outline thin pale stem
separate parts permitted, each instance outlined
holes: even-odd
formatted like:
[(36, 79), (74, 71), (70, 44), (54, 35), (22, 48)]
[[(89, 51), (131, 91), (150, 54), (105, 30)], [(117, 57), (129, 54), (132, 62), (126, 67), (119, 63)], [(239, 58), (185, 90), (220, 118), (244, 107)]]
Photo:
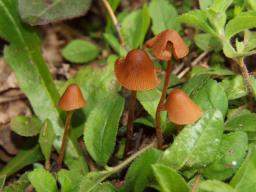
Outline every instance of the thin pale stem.
[(63, 135), (61, 147), (57, 161), (57, 167), (60, 168), (62, 167), (62, 163), (64, 158), (65, 151), (68, 139), (68, 133), (70, 128), (72, 115), (73, 113), (73, 111), (69, 111), (68, 113), (67, 111), (67, 115), (65, 124), (64, 133)]
[(109, 0), (102, 0), (103, 3), (109, 14), (112, 21), (117, 32), (118, 36), (121, 46), (125, 48), (125, 41), (123, 36), (121, 32), (120, 24), (119, 24), (117, 19), (108, 1)]
[(133, 126), (134, 116), (136, 104), (136, 93), (138, 92), (134, 91), (131, 91), (130, 100), (129, 98), (128, 114), (127, 131), (127, 133), (126, 138), (127, 138), (125, 151), (126, 153), (127, 154), (131, 148), (133, 133)]
[(249, 107), (252, 111), (253, 107), (253, 104), (255, 95), (254, 93), (252, 81), (251, 81), (249, 73), (246, 66), (244, 62), (244, 58), (242, 57), (236, 60), (240, 68), (241, 73), (243, 77), (246, 88), (248, 92), (249, 106)]
[(168, 60), (167, 63), (167, 68), (165, 74), (165, 78), (163, 87), (162, 92), (162, 94), (159, 101), (156, 112), (156, 131), (157, 143), (157, 147), (160, 149), (162, 149), (163, 143), (163, 137), (161, 127), (161, 111), (163, 110), (164, 106), (164, 102), (166, 98), (167, 91), (170, 77), (171, 73), (171, 60)]
[(195, 179), (195, 180), (192, 186), (191, 192), (196, 192), (198, 188), (199, 182), (200, 184), (201, 175), (200, 174), (196, 176)]

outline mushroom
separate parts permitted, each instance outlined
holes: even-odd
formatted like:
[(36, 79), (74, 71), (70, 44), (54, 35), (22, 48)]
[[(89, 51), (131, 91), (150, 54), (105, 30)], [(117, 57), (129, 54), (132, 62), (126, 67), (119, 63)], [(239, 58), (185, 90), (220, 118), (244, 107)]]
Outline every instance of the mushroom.
[(135, 108), (136, 100), (136, 95), (137, 91), (144, 91), (153, 89), (158, 86), (160, 82), (157, 76), (156, 68), (154, 66), (151, 60), (145, 51), (138, 49), (134, 49), (127, 53), (126, 58), (120, 58), (116, 60), (115, 67), (115, 74), (117, 79), (122, 86), (131, 91), (129, 102), (128, 116), (127, 129), (127, 136), (126, 153), (130, 148), (131, 142), (133, 134), (133, 124)]
[(180, 89), (175, 88), (171, 91), (167, 98), (165, 105), (165, 109), (166, 109), (168, 113), (168, 117), (170, 121), (178, 125), (182, 125), (191, 124), (197, 121), (203, 114), (202, 110), (201, 109), (198, 105), (194, 103), (186, 93)]
[(72, 115), (75, 110), (82, 108), (86, 105), (86, 101), (83, 96), (79, 86), (75, 84), (70, 84), (66, 89), (59, 101), (58, 105), (60, 109), (66, 112), (67, 112), (67, 114), (62, 142), (58, 159), (57, 160), (57, 164), (58, 168), (61, 168), (67, 142), (69, 127), (70, 129)]
[(171, 72), (171, 64), (172, 52), (176, 60), (180, 59), (184, 57), (188, 54), (189, 50), (187, 46), (183, 40), (180, 36), (176, 31), (171, 29), (167, 29), (156, 36), (149, 40), (145, 43), (145, 47), (154, 49), (153, 50), (153, 54), (157, 59), (167, 61), (167, 67), (165, 73), (165, 78), (161, 96), (157, 107), (156, 114), (156, 127), (157, 145), (159, 149), (161, 149), (163, 144), (163, 138), (161, 130), (161, 119), (160, 114), (163, 109), (164, 102), (166, 98), (168, 86), (169, 81)]

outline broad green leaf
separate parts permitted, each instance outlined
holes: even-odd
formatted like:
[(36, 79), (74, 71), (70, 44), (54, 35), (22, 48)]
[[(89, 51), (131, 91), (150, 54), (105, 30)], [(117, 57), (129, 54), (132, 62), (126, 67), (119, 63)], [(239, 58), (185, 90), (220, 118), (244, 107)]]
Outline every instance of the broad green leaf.
[(247, 0), (248, 3), (255, 12), (256, 10), (256, 2), (253, 0)]
[(95, 45), (90, 42), (82, 40), (72, 40), (67, 46), (62, 49), (62, 54), (66, 60), (67, 60), (74, 63), (86, 63), (96, 58), (98, 55), (100, 51), (100, 49)]
[(110, 183), (108, 182), (104, 182), (106, 183), (101, 183), (92, 191), (95, 192), (116, 192), (117, 191), (114, 186)]
[(124, 190), (126, 191), (141, 192), (147, 185), (151, 184), (151, 183), (153, 172), (151, 165), (157, 162), (157, 161), (162, 154), (161, 151), (159, 151), (155, 149), (150, 149), (144, 153), (137, 158), (130, 166), (125, 178)]
[(24, 192), (27, 187), (28, 187), (30, 183), (28, 179), (28, 174), (26, 173), (21, 176), (20, 177), (20, 178), (4, 188), (3, 192)]
[(38, 118), (34, 117), (18, 116), (13, 119), (12, 120), (10, 126), (12, 130), (13, 131), (19, 135), (28, 137), (37, 135), (39, 133), (42, 126), (42, 125), (41, 121)]
[(19, 4), (18, 8), (22, 19), (26, 22), (32, 25), (41, 25), (66, 19), (68, 19), (80, 16), (86, 13), (89, 8), (92, 1), (93, 0), (72, 0), (74, 1), (66, 0), (57, 0), (51, 1), (39, 0), (31, 2), (30, 0), (18, 0)]
[(125, 39), (126, 44), (128, 48), (128, 49), (132, 49), (140, 47), (143, 45), (144, 39), (149, 27), (150, 22), (150, 18), (148, 10), (146, 3), (141, 10), (139, 10), (133, 11), (122, 20), (121, 25), (122, 26), (121, 31)]
[(117, 38), (113, 34), (109, 33), (104, 33), (103, 36), (107, 43), (111, 46), (113, 50), (121, 56), (125, 56), (126, 55), (126, 51), (120, 44)]
[(31, 183), (36, 190), (38, 192), (56, 192), (58, 191), (57, 187), (57, 183), (56, 183), (55, 179), (51, 173), (46, 170), (42, 168), (37, 168), (28, 174), (28, 177)]
[[(221, 84), (224, 88), (229, 100), (232, 100), (237, 99), (243, 97), (247, 95), (247, 91), (245, 85), (244, 86), (244, 81), (241, 75), (237, 75), (231, 78), (227, 79), (226, 79), (221, 82)], [(254, 77), (251, 77), (251, 81), (253, 86), (254, 92), (255, 94), (256, 92), (256, 81)]]
[(12, 159), (10, 160), (6, 166), (2, 169), (1, 168), (0, 175), (3, 176), (1, 175), (6, 175), (7, 177), (11, 175), (17, 171), (23, 168), (28, 165), (32, 164), (43, 159), (43, 156), (40, 149), (39, 145), (37, 145), (31, 149), (26, 150), (24, 149), (19, 151), (17, 155)]
[(248, 29), (255, 28), (256, 26), (256, 13), (254, 12), (246, 12), (244, 13), (243, 13), (230, 20), (227, 24), (225, 30), (225, 34), (228, 39), (229, 39), (236, 34), (240, 32)]
[(149, 127), (155, 128), (155, 124), (153, 119), (151, 118), (153, 117), (148, 117), (150, 116), (146, 117), (142, 117), (138, 118), (133, 122), (135, 123), (145, 125)]
[(216, 180), (208, 180), (204, 181), (199, 184), (199, 188), (200, 190), (204, 190), (206, 192), (237, 192), (236, 190), (229, 185), (220, 181)]
[(154, 164), (153, 167), (154, 174), (158, 183), (160, 186), (162, 192), (189, 192), (189, 188), (187, 184), (183, 178), (182, 177), (182, 176), (177, 173), (176, 170), (173, 169), (164, 165), (158, 164)]
[(41, 150), (46, 160), (49, 160), (50, 158), (52, 147), (55, 137), (54, 131), (51, 122), (48, 120), (46, 120), (43, 125), (40, 132), (39, 138), (39, 142)]
[[(226, 13), (224, 12), (226, 11), (223, 11), (217, 12), (212, 9), (208, 9), (210, 10), (207, 10), (207, 15), (209, 22), (213, 25), (219, 36), (219, 37), (216, 38), (218, 38), (222, 41), (222, 37), (221, 39), (220, 37), (224, 36), (224, 28), (226, 23), (227, 17)], [(217, 9), (219, 9), (218, 7)]]
[(57, 173), (57, 177), (61, 187), (61, 192), (77, 192), (79, 189), (80, 182), (82, 178), (82, 174), (78, 173), (80, 172), (75, 171), (71, 170), (73, 171), (62, 169)]
[(107, 175), (101, 172), (91, 172), (89, 173), (83, 177), (81, 183), (80, 182), (79, 192), (98, 192), (94, 189), (97, 189), (101, 184), (107, 176)]
[[(49, 119), (52, 123), (57, 138), (54, 143), (54, 148), (59, 149), (61, 140), (61, 135), (63, 131), (63, 124), (61, 120), (61, 114), (55, 105), (58, 103), (59, 95), (47, 66), (43, 59), (41, 52), (41, 47), (39, 38), (35, 31), (30, 27), (21, 22), (17, 13), (17, 0), (2, 0), (0, 3), (0, 10), (1, 14), (0, 21), (0, 36), (10, 43), (10, 46), (4, 48), (4, 56), (5, 60), (11, 67), (19, 83), (20, 88), (26, 95), (37, 117), (42, 121)], [(75, 163), (82, 156), (77, 147), (77, 141), (73, 140), (68, 145), (65, 161), (70, 168)], [(84, 161), (80, 161), (81, 169), (86, 170), (86, 166)]]
[(201, 30), (205, 32), (207, 32), (214, 36), (217, 36), (217, 34), (211, 27), (207, 22), (207, 17), (206, 13), (202, 10), (194, 10), (190, 11), (181, 15), (178, 17), (178, 21), (179, 21), (200, 29)]
[(166, 0), (152, 0), (149, 5), (149, 12), (153, 22), (152, 29), (153, 33), (156, 35), (163, 31), (163, 30), (170, 29), (174, 29), (177, 31), (181, 30), (180, 29), (180, 25), (177, 21), (176, 19), (178, 14), (176, 8)]
[(210, 79), (210, 75), (206, 74), (201, 74), (203, 75), (194, 76), (184, 84), (183, 89), (187, 94), (191, 96), (192, 95), (196, 94), (201, 88), (205, 86)]
[(213, 37), (211, 34), (207, 33), (203, 33), (199, 34), (196, 34), (194, 37), (195, 42), (197, 46), (201, 49), (206, 52), (206, 51), (210, 51), (212, 50), (217, 52), (221, 50), (222, 48), (222, 46), (217, 38)]
[(197, 91), (190, 95), (195, 102), (204, 110), (202, 111), (208, 111), (213, 109), (217, 109), (221, 111), (224, 117), (226, 113), (228, 108), (228, 100), (225, 92), (222, 86), (214, 80), (210, 79), (208, 82)]
[(206, 168), (203, 172), (204, 177), (211, 179), (225, 180), (233, 175), (235, 172), (240, 166), (246, 154), (248, 142), (248, 138), (246, 133), (242, 132), (234, 132), (223, 136), (217, 156), (217, 159), (212, 163), (208, 166)]
[(213, 3), (210, 8), (211, 9), (217, 13), (224, 12), (228, 9), (228, 8), (233, 2), (233, 0), (224, 0), (226, 1), (220, 0), (214, 0)]
[(199, 66), (196, 66), (192, 68), (191, 75), (192, 77), (200, 75), (206, 74), (214, 76), (230, 76), (236, 74), (230, 70), (226, 68), (220, 67), (213, 67), (207, 68)]
[(104, 99), (109, 95), (115, 94), (120, 88), (120, 86), (117, 81), (114, 75), (114, 63), (117, 58), (118, 57), (111, 55), (107, 65), (89, 66), (87, 66), (80, 70), (77, 74), (73, 79), (70, 79), (64, 87), (63, 85), (61, 92), (65, 92), (64, 91), (67, 85), (71, 83), (75, 83), (79, 85), (87, 101), (87, 105), (86, 106), (83, 110), (86, 116), (87, 115), (88, 115), (90, 111), (94, 108), (98, 102), (103, 102)]
[(251, 32), (253, 31), (246, 30), (244, 34), (244, 44), (245, 46), (244, 51), (248, 52), (256, 48), (256, 32)]
[(105, 165), (110, 157), (114, 149), (119, 122), (124, 106), (124, 99), (117, 94), (113, 94), (103, 99), (102, 102), (99, 102), (89, 115), (85, 125), (84, 134), (84, 140), (86, 147), (88, 151), (92, 157), (97, 163), (101, 165)]
[[(154, 120), (155, 118), (156, 111), (161, 95), (161, 91), (157, 89), (154, 89), (154, 90), (139, 92), (137, 94), (137, 98), (143, 107)], [(165, 112), (161, 112), (161, 127), (164, 131), (166, 125), (167, 115), (167, 113)]]
[(246, 113), (237, 116), (227, 121), (225, 127), (228, 130), (233, 131), (237, 131), (239, 130), (249, 132), (256, 132), (256, 113)]
[(5, 184), (6, 179), (6, 175), (2, 175), (4, 176), (0, 176), (0, 190), (3, 190), (3, 188)]
[(208, 8), (213, 4), (214, 0), (199, 0), (199, 3), (200, 9), (204, 10)]
[(197, 123), (193, 125), (189, 125), (184, 128), (174, 140), (173, 144), (170, 145), (165, 151), (162, 157), (159, 162), (170, 166), (176, 169), (179, 169), (185, 166), (188, 167), (204, 167), (215, 160), (219, 145), (222, 137), (224, 124), (223, 121), (223, 117), (220, 111), (216, 110), (215, 111), (207, 112), (204, 115)]
[(245, 161), (244, 161), (242, 165), (236, 173), (234, 177), (232, 179), (230, 183), (230, 185), (234, 187), (234, 189), (238, 192), (254, 192), (256, 188), (256, 179), (255, 181), (256, 175), (256, 149), (255, 145), (250, 145), (248, 154)]

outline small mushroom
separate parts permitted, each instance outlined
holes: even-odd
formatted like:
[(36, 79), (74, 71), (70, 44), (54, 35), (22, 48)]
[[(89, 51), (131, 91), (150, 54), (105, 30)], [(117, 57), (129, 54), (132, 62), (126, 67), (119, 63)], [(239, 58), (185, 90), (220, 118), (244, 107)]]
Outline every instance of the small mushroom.
[(165, 78), (161, 96), (156, 112), (156, 128), (157, 144), (159, 149), (161, 149), (163, 144), (163, 138), (161, 130), (161, 118), (160, 114), (163, 109), (164, 102), (166, 98), (168, 86), (169, 81), (171, 72), (171, 62), (172, 54), (173, 54), (175, 59), (180, 59), (184, 57), (188, 54), (189, 50), (187, 46), (183, 40), (180, 36), (176, 31), (171, 29), (167, 29), (167, 30), (161, 32), (161, 33), (149, 40), (145, 43), (145, 47), (153, 49), (153, 53), (155, 57), (161, 60), (167, 61), (167, 67), (165, 73)]
[(138, 49), (133, 49), (127, 54), (126, 58), (121, 58), (116, 61), (115, 66), (115, 74), (117, 79), (123, 87), (131, 91), (129, 103), (129, 107), (127, 127), (127, 137), (126, 152), (129, 151), (133, 134), (133, 124), (135, 108), (136, 100), (136, 91), (144, 91), (153, 89), (158, 86), (160, 82), (157, 76), (156, 68), (154, 66), (151, 60), (145, 51)]
[(203, 114), (203, 113), (201, 109), (198, 105), (194, 103), (186, 93), (180, 89), (173, 89), (168, 96), (165, 105), (165, 109), (166, 109), (168, 113), (168, 117), (170, 121), (178, 125), (182, 125), (191, 124), (197, 121)]
[(83, 96), (79, 86), (75, 84), (70, 84), (66, 89), (64, 93), (60, 99), (58, 104), (59, 108), (66, 112), (67, 112), (67, 114), (62, 142), (58, 159), (57, 160), (57, 164), (58, 168), (61, 168), (67, 142), (68, 136), (68, 132), (71, 124), (71, 120), (73, 112), (78, 109), (82, 108), (86, 105), (86, 101)]

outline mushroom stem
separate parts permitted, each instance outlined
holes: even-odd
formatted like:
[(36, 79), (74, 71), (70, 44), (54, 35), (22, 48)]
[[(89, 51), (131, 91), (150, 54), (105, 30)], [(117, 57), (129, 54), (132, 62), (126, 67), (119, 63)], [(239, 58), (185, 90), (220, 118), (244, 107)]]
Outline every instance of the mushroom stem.
[(132, 139), (133, 135), (133, 125), (134, 117), (136, 102), (136, 95), (137, 91), (133, 91), (135, 90), (131, 91), (129, 102), (128, 111), (128, 116), (127, 129), (127, 133), (126, 138), (127, 138), (125, 150), (126, 154), (128, 153), (131, 148)]
[(68, 133), (70, 128), (72, 115), (73, 115), (73, 111), (69, 111), (68, 110), (65, 124), (64, 133), (63, 135), (61, 147), (58, 159), (57, 160), (57, 167), (60, 168), (61, 168), (64, 157), (66, 145), (67, 145)]
[(162, 149), (163, 143), (163, 137), (161, 129), (161, 117), (160, 115), (163, 110), (164, 102), (166, 98), (167, 91), (170, 77), (171, 71), (171, 59), (167, 61), (167, 66), (165, 74), (165, 78), (163, 87), (162, 92), (162, 94), (159, 101), (156, 112), (156, 131), (157, 143), (157, 147), (160, 149)]

